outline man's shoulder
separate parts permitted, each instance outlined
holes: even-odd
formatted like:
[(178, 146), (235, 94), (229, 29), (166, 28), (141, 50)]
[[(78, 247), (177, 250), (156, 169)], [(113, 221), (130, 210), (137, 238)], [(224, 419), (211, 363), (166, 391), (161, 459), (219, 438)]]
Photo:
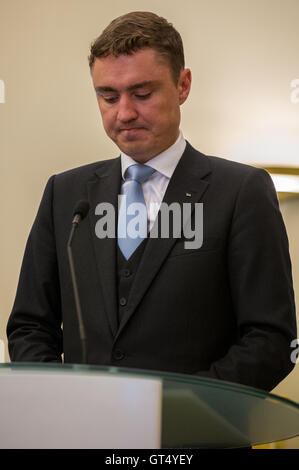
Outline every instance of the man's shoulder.
[(63, 190), (63, 188), (68, 188), (74, 186), (78, 186), (84, 184), (101, 175), (116, 170), (117, 172), (120, 167), (120, 157), (105, 160), (101, 160), (83, 165), (63, 171), (52, 176), (54, 182), (54, 186)]
[(74, 181), (79, 180), (83, 181), (90, 179), (93, 175), (100, 174), (113, 168), (120, 164), (120, 157), (112, 158), (111, 159), (101, 160), (69, 169), (55, 175), (55, 180), (59, 182), (74, 180)]
[(189, 151), (193, 153), (198, 165), (201, 165), (201, 160), (204, 160), (206, 165), (209, 165), (210, 170), (215, 173), (223, 176), (229, 176), (230, 178), (239, 177), (245, 177), (250, 174), (251, 175), (267, 173), (265, 169), (255, 166), (251, 164), (232, 160), (226, 157), (205, 154), (197, 150), (188, 143), (188, 147)]

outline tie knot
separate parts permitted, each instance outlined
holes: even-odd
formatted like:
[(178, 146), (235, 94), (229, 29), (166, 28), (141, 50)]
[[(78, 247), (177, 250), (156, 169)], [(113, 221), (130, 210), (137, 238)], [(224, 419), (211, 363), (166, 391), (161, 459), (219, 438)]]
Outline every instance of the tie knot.
[(134, 164), (130, 166), (126, 169), (125, 176), (126, 181), (129, 180), (133, 180), (138, 182), (141, 183), (145, 182), (156, 170), (155, 170), (149, 166), (140, 164)]

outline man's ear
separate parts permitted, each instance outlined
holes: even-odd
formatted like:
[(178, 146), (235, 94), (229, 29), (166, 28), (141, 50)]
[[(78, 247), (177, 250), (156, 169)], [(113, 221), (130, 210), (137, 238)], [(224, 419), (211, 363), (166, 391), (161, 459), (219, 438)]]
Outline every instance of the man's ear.
[(191, 88), (191, 83), (192, 79), (191, 74), (191, 70), (189, 69), (185, 69), (181, 71), (178, 84), (179, 98), (179, 103), (180, 105), (184, 103), (188, 96)]

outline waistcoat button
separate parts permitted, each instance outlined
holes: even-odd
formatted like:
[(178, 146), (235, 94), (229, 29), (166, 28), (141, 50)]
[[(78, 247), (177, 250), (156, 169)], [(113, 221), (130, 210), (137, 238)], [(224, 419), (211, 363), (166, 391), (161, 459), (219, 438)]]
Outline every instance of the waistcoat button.
[(113, 358), (116, 360), (120, 360), (124, 358), (125, 356), (124, 352), (122, 350), (118, 349), (116, 349), (113, 354)]

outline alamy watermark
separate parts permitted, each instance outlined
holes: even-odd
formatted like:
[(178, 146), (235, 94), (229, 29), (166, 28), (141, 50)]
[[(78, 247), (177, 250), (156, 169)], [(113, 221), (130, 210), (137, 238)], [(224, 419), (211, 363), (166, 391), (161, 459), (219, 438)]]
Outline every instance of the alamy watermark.
[(299, 339), (297, 338), (293, 340), (292, 340), (290, 344), (291, 349), (292, 348), (296, 348), (292, 351), (291, 356), (291, 362), (295, 364), (299, 362)]
[(299, 78), (295, 79), (293, 79), (290, 84), (291, 88), (293, 88), (293, 90), (291, 92), (290, 97), (291, 103), (295, 104), (299, 103)]
[[(149, 238), (185, 238), (184, 249), (197, 249), (201, 247), (203, 243), (203, 203), (183, 203), (182, 205), (176, 202), (169, 204), (162, 202), (159, 208), (159, 212), (154, 224), (149, 234)], [(118, 198), (118, 207), (124, 204), (128, 221), (126, 226), (120, 229), (117, 234), (115, 207), (109, 203), (99, 203), (95, 209), (95, 215), (100, 216), (95, 226), (95, 234), (99, 239), (108, 238), (146, 238), (147, 231), (142, 222), (147, 216), (145, 204), (139, 203), (133, 203), (126, 206), (126, 196), (121, 194)], [(154, 208), (151, 204), (148, 211), (158, 208), (154, 202)], [(193, 211), (193, 218), (191, 216)]]
[(0, 103), (5, 103), (5, 86), (4, 81), (0, 79)]

